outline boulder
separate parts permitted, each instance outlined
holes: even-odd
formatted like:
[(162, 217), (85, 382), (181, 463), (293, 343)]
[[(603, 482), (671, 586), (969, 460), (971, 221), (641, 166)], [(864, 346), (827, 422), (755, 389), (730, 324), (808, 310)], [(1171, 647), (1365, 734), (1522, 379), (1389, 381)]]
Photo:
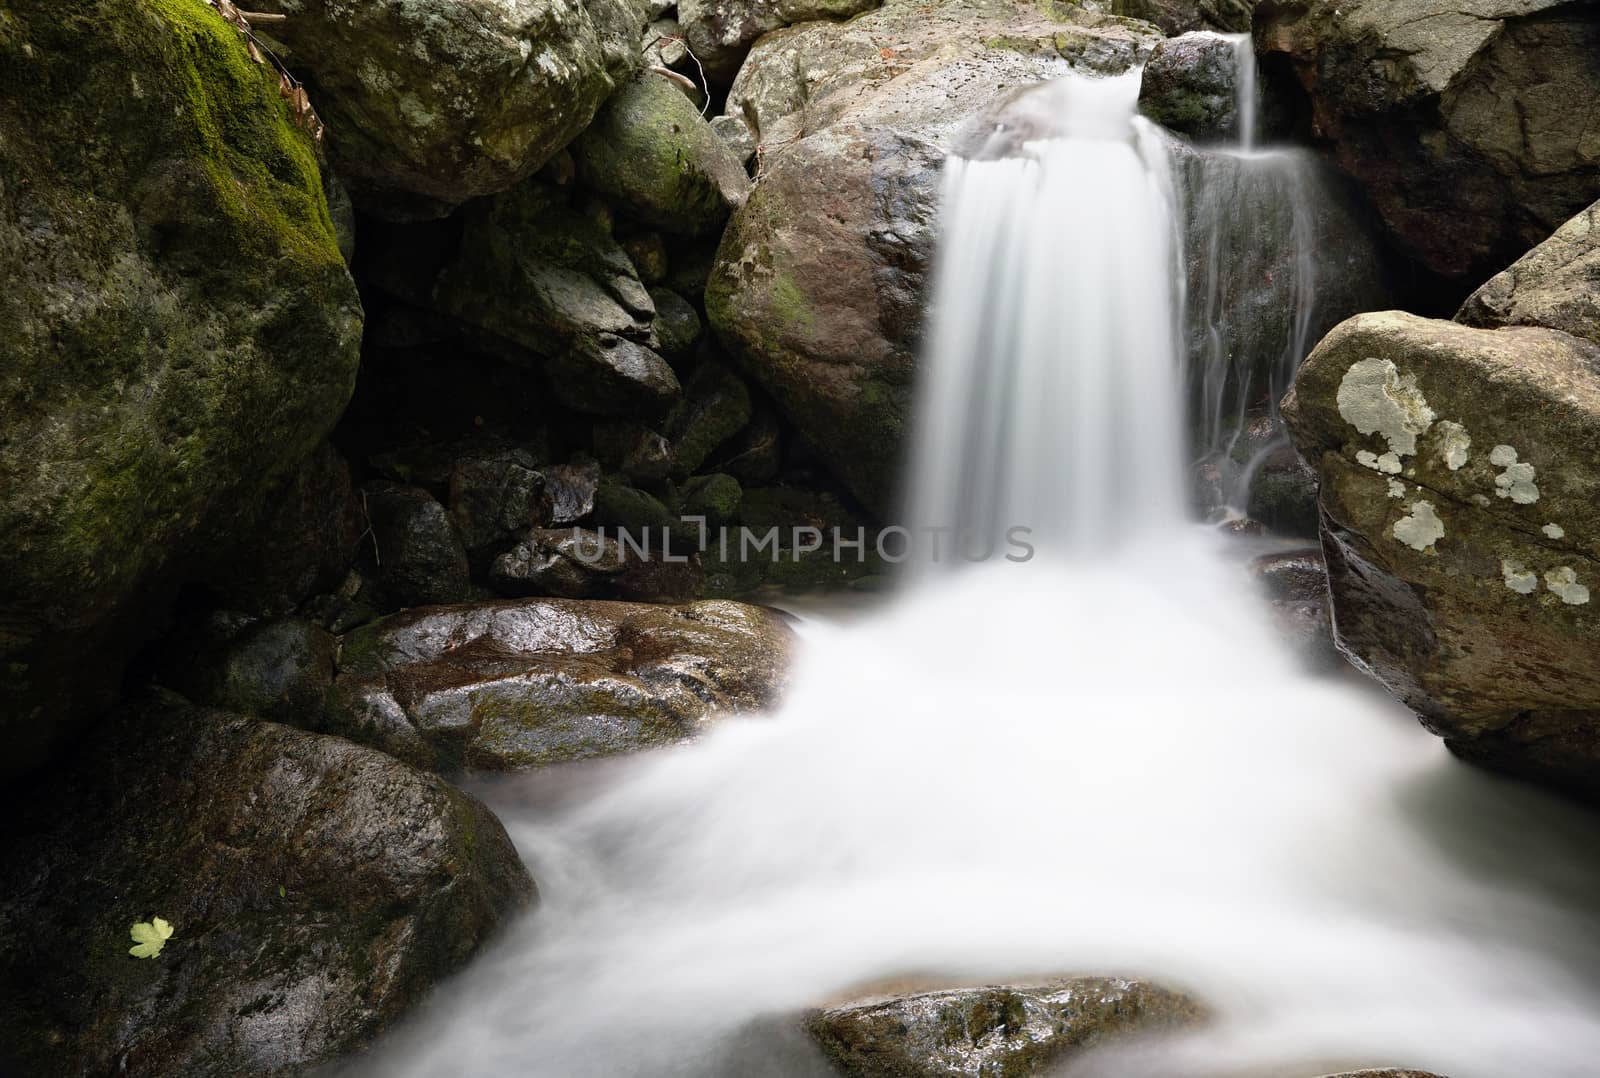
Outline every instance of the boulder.
[(922, 317), (923, 291), (933, 243), (941, 163), (963, 124), (1009, 90), (1058, 76), (1074, 68), (1122, 72), (1144, 58), (1160, 36), (1150, 25), (1063, 9), (1062, 18), (1000, 0), (893, 1), (846, 24), (814, 23), (772, 33), (756, 45), (729, 93), (728, 114), (745, 119), (761, 144), (758, 183), (726, 229), (705, 297), (708, 319), (730, 352), (812, 442), (834, 473), (873, 511), (888, 512), (895, 487)]
[(1591, 797), (1600, 795), (1600, 669), (1594, 661), (1600, 609), (1590, 590), (1600, 591), (1600, 480), (1593, 448), (1600, 443), (1600, 345), (1557, 330), (1525, 326), (1488, 330), (1390, 312), (1358, 316), (1333, 330), (1302, 367), (1282, 408), (1301, 453), (1321, 474), (1322, 531), (1339, 645), (1465, 757)]
[(639, 67), (644, 11), (634, 0), (415, 0), (404, 3), (345, 4), (335, 0), (263, 0), (252, 7), (288, 18), (260, 27), (285, 46), (286, 59), (310, 84), (339, 173), (365, 211), (400, 219), (438, 216), (471, 199), (504, 191), (534, 172), (586, 128), (604, 100)]
[(658, 603), (684, 602), (698, 597), (703, 591), (704, 577), (698, 554), (675, 550), (670, 561), (662, 554), (658, 539), (652, 539), (648, 554), (639, 553), (614, 534), (575, 529), (532, 529), (523, 540), (495, 560), (490, 572), (490, 583), (498, 593), (511, 597), (550, 596), (569, 598), (605, 598)]
[[(16, 1075), (293, 1075), (360, 1050), (473, 954), (498, 925), (530, 902), (535, 891), (502, 826), (482, 804), (438, 779), (348, 741), (191, 707), (174, 698), (158, 696), (114, 716), (61, 772), (5, 813), (6, 860), (0, 871), (0, 928), (14, 945), (0, 949), (0, 1067)], [(173, 932), (153, 958), (130, 956), (130, 928), (165, 920)]]
[(650, 415), (666, 411), (681, 390), (674, 372), (656, 351), (655, 307), (634, 266), (601, 219), (570, 204), (566, 192), (532, 181), (468, 211), (459, 251), (431, 285), (421, 285), (438, 310), (482, 332), (508, 359), (544, 363), (554, 394), (571, 409), (599, 415)]
[(846, 19), (879, 6), (882, 0), (678, 0), (679, 20), (690, 50), (711, 80), (725, 85), (733, 78), (751, 45), (764, 34), (785, 26), (809, 21)]
[(699, 470), (713, 451), (744, 428), (751, 418), (751, 403), (748, 389), (741, 378), (721, 364), (708, 362), (698, 367), (688, 381), (683, 398), (668, 418), (666, 432), (674, 447), (675, 465), (681, 477)]
[(1600, 186), (1600, 128), (1574, 120), (1573, 103), (1593, 101), (1600, 93), (1600, 27), (1588, 0), (1490, 0), (1466, 6), (1454, 0), (1263, 0), (1256, 8), (1255, 35), (1260, 51), (1287, 59), (1309, 96), (1316, 135), (1330, 144), (1338, 163), (1362, 184), (1396, 239), (1428, 268), (1449, 278), (1479, 280), (1537, 244), (1594, 198)]
[(1239, 104), (1240, 57), (1234, 41), (1214, 33), (1190, 32), (1158, 44), (1144, 68), (1140, 100), (1141, 112), (1154, 121), (1198, 140), (1239, 142), (1244, 133), (1240, 127)]
[(1464, 304), (1456, 319), (1464, 324), (1488, 328), (1507, 326), (1544, 326), (1600, 343), (1600, 201), (1562, 226), (1553, 236), (1477, 290)]
[(331, 632), (304, 617), (255, 621), (217, 612), (165, 644), (160, 683), (209, 708), (291, 724), (302, 723), (307, 716), (319, 714), (334, 677), (337, 641)]
[(8, 0), (0, 26), (0, 323), (6, 358), (0, 396), (0, 671), (0, 730), (8, 742), (0, 779), (35, 766), (84, 719), (109, 705), (127, 660), (175, 587), (211, 553), (248, 534), (267, 490), (298, 467), (333, 425), (350, 396), (358, 358), (362, 311), (331, 224), (312, 137), (299, 124), (270, 67), (253, 62), (239, 33), (206, 4), (140, 0)]
[(369, 556), (387, 609), (458, 601), (466, 598), (469, 585), (469, 559), (449, 514), (425, 489), (376, 481), (363, 487), (362, 500), (371, 531), (370, 548), (363, 553)]
[(671, 744), (690, 736), (715, 715), (759, 711), (773, 704), (781, 690), (791, 646), (791, 630), (770, 611), (725, 601), (658, 606), (598, 601), (539, 599), (417, 609), (360, 628), (341, 640), (338, 676), (327, 718), (330, 730), (373, 744), (418, 765), (446, 771), (521, 769)]
[(717, 230), (748, 193), (750, 182), (742, 163), (680, 89), (665, 77), (645, 71), (615, 94), (571, 148), (581, 180), (632, 217), (652, 227), (676, 233), (703, 234)]
[(1247, 33), (1252, 26), (1252, 10), (1258, 0), (1108, 0), (1100, 0), (1099, 6), (1110, 9), (1111, 13), (1152, 22), (1171, 37), (1199, 30), (1208, 30), (1227, 33)]
[(942, 990), (906, 995), (870, 997), (824, 1008), (807, 1016), (806, 1027), (838, 1072), (851, 1078), (1020, 1078), (1048, 1073), (1075, 1054), (1119, 1036), (1177, 1030), (1197, 1023), (1205, 1017), (1202, 1008), (1186, 996), (1147, 983), (1116, 978), (1079, 978), (1036, 983)]

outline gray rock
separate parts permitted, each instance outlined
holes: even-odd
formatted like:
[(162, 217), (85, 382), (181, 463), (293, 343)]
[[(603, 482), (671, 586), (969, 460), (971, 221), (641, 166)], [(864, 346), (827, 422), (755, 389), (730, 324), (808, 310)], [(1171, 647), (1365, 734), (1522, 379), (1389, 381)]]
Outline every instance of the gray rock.
[(1213, 33), (1193, 32), (1159, 43), (1144, 68), (1140, 102), (1141, 112), (1157, 123), (1201, 141), (1237, 141), (1241, 138), (1238, 90), (1239, 58), (1232, 42)]
[(510, 597), (551, 596), (566, 598), (601, 598), (660, 603), (686, 602), (702, 595), (705, 577), (698, 554), (673, 547), (671, 562), (664, 555), (657, 537), (644, 555), (614, 535), (580, 529), (537, 529), (495, 561), (489, 578), (497, 592)]
[(713, 131), (726, 144), (737, 160), (747, 167), (756, 152), (756, 138), (743, 118), (730, 115), (721, 115), (711, 119), (710, 124)]
[(539, 168), (587, 126), (604, 100), (639, 67), (643, 11), (633, 0), (418, 0), (406, 3), (349, 5), (333, 0), (261, 0), (259, 10), (286, 13), (288, 20), (262, 27), (286, 46), (289, 63), (307, 73), (339, 172), (365, 210), (401, 219), (442, 215), (467, 200), (504, 191)]
[(393, 608), (459, 601), (467, 596), (469, 585), (469, 559), (448, 513), (425, 489), (377, 481), (362, 487), (364, 507), (370, 523), (374, 566), (385, 606)]
[(1524, 325), (1541, 326), (1562, 331), (1600, 344), (1600, 203), (1595, 203), (1561, 227), (1554, 235), (1476, 291), (1465, 303), (1455, 319), (1465, 324), (1489, 328)]
[(222, 632), (201, 641), (195, 650), (179, 653), (162, 682), (196, 702), (216, 709), (297, 725), (320, 713), (334, 677), (337, 642), (334, 635), (319, 625), (303, 618), (287, 618), (251, 623), (231, 633)]
[(678, 473), (684, 476), (697, 471), (715, 449), (740, 431), (751, 418), (751, 404), (749, 392), (740, 376), (720, 364), (708, 362), (698, 367), (690, 378), (681, 401), (667, 420), (666, 432), (673, 444)]
[(650, 294), (657, 313), (654, 325), (662, 353), (669, 357), (679, 357), (689, 354), (700, 338), (702, 327), (699, 315), (692, 304), (675, 292), (665, 288), (651, 288)]
[(600, 112), (592, 126), (573, 144), (572, 151), (582, 180), (635, 218), (670, 233), (704, 234), (716, 230), (745, 198), (751, 184), (742, 163), (713, 131), (698, 109), (672, 81), (647, 71), (622, 88)]
[(0, 44), (0, 241), (0, 333), (5, 355), (0, 397), (0, 604), (0, 730), (7, 744), (0, 782), (36, 765), (111, 704), (127, 663), (180, 581), (248, 536), (267, 495), (311, 453), (341, 414), (353, 388), (361, 330), (360, 300), (340, 253), (310, 136), (296, 124), (270, 67), (251, 62), (242, 37), (208, 6), (131, 0), (7, 0)]
[(1255, 33), (1259, 49), (1289, 60), (1311, 99), (1315, 131), (1331, 144), (1341, 166), (1361, 183), (1395, 238), (1431, 269), (1447, 277), (1478, 280), (1530, 249), (1591, 201), (1600, 185), (1600, 130), (1573, 120), (1572, 105), (1600, 97), (1600, 25), (1588, 0), (1493, 0), (1466, 6), (1454, 0), (1273, 0), (1257, 8)]
[(546, 465), (541, 469), (551, 501), (550, 522), (556, 525), (576, 524), (593, 512), (595, 495), (601, 476), (599, 465), (591, 460), (581, 460), (563, 465)]
[[(476, 800), (381, 753), (334, 738), (190, 707), (173, 698), (156, 698), (116, 713), (58, 775), (6, 815), (7, 856), (0, 872), (0, 929), (20, 945), (0, 949), (0, 1057), (27, 1075), (223, 1076), (296, 1074), (359, 1051), (421, 1000), (433, 985), (461, 966), (494, 930), (533, 898), (533, 886), (499, 822)], [(155, 917), (168, 921), (173, 932), (156, 958), (131, 957), (130, 925)]]
[(826, 19), (846, 19), (879, 6), (882, 0), (679, 0), (679, 18), (693, 53), (712, 80), (725, 85), (733, 78), (751, 45), (765, 33), (793, 24)]
[(1187, 997), (1147, 983), (1114, 978), (1079, 978), (1068, 980), (923, 992), (909, 995), (871, 997), (822, 1009), (807, 1016), (806, 1027), (838, 1070), (851, 1078), (1022, 1078), (1046, 1073), (1078, 1052), (1123, 1035), (1179, 1030), (1204, 1018), (1203, 1008)]
[(782, 687), (791, 644), (791, 633), (773, 613), (736, 603), (709, 600), (682, 606), (652, 606), (610, 602), (539, 599), (412, 610), (355, 631), (342, 640), (339, 674), (328, 719), (334, 729), (433, 769), (513, 770), (630, 751), (676, 742), (695, 733), (711, 716), (756, 711), (772, 705)]
[(546, 478), (530, 452), (513, 448), (491, 453), (467, 455), (456, 460), (449, 479), (449, 508), (451, 519), (470, 559), (480, 560), (507, 545), (528, 528), (552, 523), (553, 511), (551, 494), (546, 490)]

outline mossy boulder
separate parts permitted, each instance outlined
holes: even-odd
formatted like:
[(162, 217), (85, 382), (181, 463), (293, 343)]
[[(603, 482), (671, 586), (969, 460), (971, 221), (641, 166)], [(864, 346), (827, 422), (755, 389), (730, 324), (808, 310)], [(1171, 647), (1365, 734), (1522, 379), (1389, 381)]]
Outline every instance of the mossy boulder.
[(248, 530), (264, 488), (299, 465), (338, 418), (353, 388), (362, 313), (331, 224), (313, 140), (297, 125), (270, 68), (251, 61), (242, 37), (209, 6), (190, 0), (6, 0), (0, 9), (0, 349), (0, 533), (7, 538), (0, 556), (0, 726), (9, 747), (0, 775), (34, 766), (83, 717), (106, 706), (125, 661), (176, 579), (193, 571), (195, 554)]
[(469, 199), (504, 191), (542, 166), (587, 126), (604, 100), (639, 66), (644, 9), (636, 0), (410, 0), (404, 3), (344, 3), (339, 0), (260, 0), (255, 9), (286, 14), (287, 21), (261, 26), (285, 46), (288, 60), (311, 84), (339, 173), (363, 209), (397, 219), (440, 216)]
[(1075, 66), (1056, 46), (1069, 36), (1072, 55), (1093, 58), (1078, 65), (1101, 73), (1125, 70), (1146, 56), (1161, 35), (1154, 27), (1071, 9), (1058, 18), (1026, 6), (992, 0), (892, 1), (847, 23), (812, 23), (771, 33), (755, 46), (729, 93), (728, 114), (754, 123), (764, 147), (760, 179), (725, 231), (704, 299), (710, 324), (746, 373), (770, 394), (831, 470), (870, 511), (892, 513), (922, 324), (925, 285), (935, 237), (940, 168), (964, 124), (1011, 90), (1059, 76)]
[(1487, 330), (1390, 311), (1359, 316), (1334, 329), (1302, 366), (1282, 409), (1302, 455), (1320, 472), (1322, 528), (1338, 644), (1464, 757), (1591, 798), (1600, 797), (1600, 669), (1593, 660), (1600, 629), (1600, 487), (1600, 344), (1539, 326)]
[(702, 234), (716, 230), (743, 200), (751, 184), (742, 163), (713, 130), (698, 109), (672, 81), (652, 72), (644, 72), (617, 92), (601, 110), (588, 130), (573, 144), (572, 151), (581, 179), (631, 216), (655, 228), (677, 233)]
[(697, 733), (713, 716), (760, 711), (775, 702), (784, 685), (793, 634), (771, 611), (732, 602), (708, 601), (672, 606), (562, 599), (533, 599), (417, 609), (362, 628), (342, 639), (338, 675), (327, 718), (330, 730), (373, 744), (421, 766), (442, 770), (517, 770), (671, 744)]
[[(502, 826), (482, 804), (439, 779), (348, 741), (192, 707), (163, 695), (120, 712), (50, 781), (18, 802), (1, 823), (7, 851), (0, 882), (0, 1070), (37, 1077), (117, 1073), (135, 1078), (297, 1074), (360, 1050), (474, 953), (495, 928), (530, 902), (535, 891)], [(156, 958), (131, 957), (130, 926), (154, 917), (168, 921), (174, 931)]]

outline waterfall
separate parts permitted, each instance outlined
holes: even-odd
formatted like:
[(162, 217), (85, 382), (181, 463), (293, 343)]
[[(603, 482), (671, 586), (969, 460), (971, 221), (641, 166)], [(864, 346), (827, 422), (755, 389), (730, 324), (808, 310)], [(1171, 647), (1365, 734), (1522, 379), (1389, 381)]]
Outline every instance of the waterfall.
[[(1007, 150), (951, 159), (914, 502), (921, 521), (969, 528), (1012, 519), (1039, 527), (1058, 556), (919, 576), (903, 594), (853, 619), (801, 613), (807, 649), (779, 714), (725, 721), (694, 745), (555, 777), (539, 772), (487, 791), (539, 882), (544, 904), (441, 992), (433, 1007), (369, 1063), (373, 1078), (825, 1078), (832, 1074), (795, 1019), (805, 1008), (905, 975), (969, 984), (1073, 973), (1143, 976), (1194, 993), (1211, 1015), (1196, 1031), (1129, 1046), (1110, 1044), (1071, 1061), (1068, 1078), (1232, 1078), (1410, 1066), (1462, 1078), (1587, 1078), (1600, 1057), (1600, 825), (1591, 816), (1462, 767), (1400, 707), (1362, 682), (1309, 676), (1281, 644), (1212, 530), (1182, 522), (1183, 383), (1174, 236), (1187, 232), (1187, 294), (1215, 333), (1230, 334), (1230, 307), (1257, 297), (1210, 285), (1193, 267), (1252, 235), (1232, 207), (1195, 211), (1207, 228), (1179, 229), (1172, 169), (1131, 115), (1130, 86), (1116, 80), (1049, 89), (1062, 128)], [(1241, 169), (1236, 193), (1278, 182)]]
[(912, 516), (922, 529), (944, 529), (975, 538), (984, 552), (996, 547), (996, 531), (1025, 526), (1045, 547), (1103, 551), (1120, 537), (1174, 527), (1184, 516), (1182, 398), (1179, 381), (1174, 189), (1165, 140), (1136, 114), (1139, 72), (1116, 79), (1066, 79), (1043, 88), (1028, 108), (1055, 118), (1055, 129), (1019, 145), (1016, 156), (948, 162), (943, 190), (943, 234), (934, 294), (930, 355), (920, 405)]
[(1223, 35), (1232, 43), (1235, 55), (1236, 71), (1235, 83), (1236, 109), (1235, 125), (1241, 150), (1247, 153), (1254, 151), (1257, 132), (1257, 112), (1258, 90), (1257, 61), (1253, 36), (1249, 33)]

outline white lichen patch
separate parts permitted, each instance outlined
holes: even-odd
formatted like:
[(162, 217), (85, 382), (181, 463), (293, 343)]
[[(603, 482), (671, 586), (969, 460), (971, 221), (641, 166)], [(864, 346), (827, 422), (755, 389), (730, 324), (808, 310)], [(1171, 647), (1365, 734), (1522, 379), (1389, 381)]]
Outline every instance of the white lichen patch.
[(1414, 375), (1401, 376), (1393, 361), (1377, 358), (1367, 358), (1353, 364), (1346, 373), (1337, 392), (1337, 403), (1340, 416), (1364, 435), (1378, 434), (1384, 438), (1393, 454), (1400, 456), (1415, 454), (1417, 436), (1428, 431), (1436, 416), (1417, 388)]
[(1567, 566), (1561, 566), (1545, 572), (1546, 587), (1568, 605), (1583, 605), (1589, 602), (1590, 594), (1588, 588), (1578, 582), (1575, 570)]
[(1431, 502), (1424, 500), (1412, 502), (1410, 514), (1397, 521), (1392, 528), (1394, 538), (1418, 551), (1430, 551), (1436, 542), (1445, 535), (1445, 529)]
[(1559, 540), (1565, 537), (1565, 532), (1563, 528), (1557, 524), (1553, 523), (1547, 523), (1542, 529), (1543, 533), (1549, 538), (1553, 540)]
[(1454, 471), (1458, 470), (1468, 462), (1471, 439), (1462, 425), (1453, 421), (1445, 420), (1435, 426), (1440, 437), (1439, 454), (1449, 470)]
[(1404, 496), (1406, 489), (1403, 483), (1394, 479), (1388, 479), (1388, 490), (1390, 498), (1400, 498)]
[(1517, 451), (1511, 445), (1496, 445), (1489, 456), (1492, 464), (1503, 469), (1495, 481), (1497, 495), (1502, 498), (1509, 498), (1517, 504), (1531, 504), (1539, 500), (1539, 492), (1535, 482), (1535, 467), (1528, 463), (1519, 463)]
[(1525, 569), (1521, 562), (1509, 559), (1502, 559), (1501, 565), (1504, 582), (1507, 588), (1520, 594), (1531, 594), (1538, 588), (1538, 578), (1537, 573)]
[(1399, 457), (1394, 452), (1386, 452), (1380, 456), (1368, 450), (1359, 450), (1356, 455), (1357, 462), (1366, 467), (1384, 474), (1392, 475), (1399, 474), (1402, 470), (1402, 464)]

